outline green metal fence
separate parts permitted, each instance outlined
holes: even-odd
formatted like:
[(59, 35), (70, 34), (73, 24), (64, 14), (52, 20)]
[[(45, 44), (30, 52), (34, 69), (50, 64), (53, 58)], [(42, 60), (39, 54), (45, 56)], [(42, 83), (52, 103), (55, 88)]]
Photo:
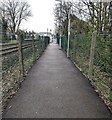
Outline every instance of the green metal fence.
[[(111, 39), (109, 35), (107, 36), (102, 34), (97, 34), (96, 37), (96, 43), (94, 51), (93, 63), (92, 68), (91, 79), (90, 77), (91, 82), (98, 91), (102, 96), (107, 103), (107, 104), (111, 105), (110, 106), (112, 110), (112, 37)], [(74, 36), (70, 36), (70, 53), (69, 51), (70, 58), (74, 63), (78, 65), (78, 66), (81, 70), (86, 76), (87, 77), (89, 77), (90, 67), (90, 55), (92, 39), (92, 33), (87, 33), (89, 34), (78, 34)], [(62, 39), (62, 48), (66, 53), (67, 51), (67, 36), (63, 36)]]
[(24, 79), (24, 78), (27, 74), (29, 70), (34, 63), (40, 56), (44, 51), (49, 43), (49, 37), (41, 37), (38, 39), (33, 39), (25, 41), (24, 40), (21, 44), (21, 49), (20, 47), (20, 43), (16, 43), (12, 44), (8, 43), (2, 44), (0, 46), (2, 46), (2, 49), (0, 49), (0, 53), (2, 60), (2, 102), (3, 108), (6, 104), (7, 100), (13, 96), (19, 88), (21, 84), (21, 83)]

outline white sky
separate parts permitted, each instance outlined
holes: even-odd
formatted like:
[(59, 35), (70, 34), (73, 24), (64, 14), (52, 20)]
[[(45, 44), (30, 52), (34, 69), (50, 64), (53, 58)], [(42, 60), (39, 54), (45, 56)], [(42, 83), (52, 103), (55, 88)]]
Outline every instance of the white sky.
[(33, 16), (26, 21), (22, 23), (21, 28), (27, 30), (31, 30), (29, 31), (33, 30), (37, 32), (46, 32), (48, 27), (49, 32), (51, 28), (53, 31), (54, 29), (54, 19), (53, 10), (55, 2), (55, 0), (27, 0), (31, 7), (32, 12)]

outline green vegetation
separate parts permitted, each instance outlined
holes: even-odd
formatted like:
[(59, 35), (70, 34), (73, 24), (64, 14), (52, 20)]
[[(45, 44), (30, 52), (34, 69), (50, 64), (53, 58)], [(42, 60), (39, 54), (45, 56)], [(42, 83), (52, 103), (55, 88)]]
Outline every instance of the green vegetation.
[[(65, 1), (56, 3), (55, 9), (54, 13), (55, 13), (56, 28), (57, 40), (58, 45), (59, 43), (60, 36), (60, 32), (62, 36), (62, 48), (66, 53), (67, 51), (68, 23), (68, 15), (70, 11), (70, 23), (71, 21), (70, 28), (70, 50), (69, 52), (70, 58), (81, 70), (86, 76), (87, 78), (89, 77), (93, 86), (94, 86), (101, 95), (102, 97), (106, 102), (112, 111), (112, 33), (112, 13), (111, 8), (112, 2), (108, 3), (109, 2), (96, 2), (98, 3), (91, 2), (87, 0), (81, 0), (77, 2), (69, 1)], [(90, 68), (90, 63), (91, 50), (92, 38), (92, 34), (95, 30), (97, 32), (96, 39), (96, 44), (94, 50), (94, 54), (92, 59), (93, 61), (92, 67)], [(90, 69), (91, 69), (92, 69), (91, 78), (90, 77)]]
[[(8, 53), (2, 55), (2, 85), (3, 89), (2, 94), (3, 95), (2, 98), (3, 108), (5, 107), (6, 103), (8, 100), (9, 99), (17, 92), (20, 87), (21, 83), (24, 79), (24, 78), (27, 74), (29, 70), (34, 63), (40, 56), (46, 48), (49, 43), (49, 38), (45, 38), (43, 39), (39, 38), (38, 40), (31, 40), (27, 42), (26, 42), (24, 49), (23, 47), (21, 51), (22, 55), (22, 61), (20, 61), (20, 55), (18, 49), (20, 49), (21, 48), (17, 48), (17, 51), (12, 52)], [(12, 48), (7, 51), (6, 49), (6, 52), (9, 52), (11, 50), (13, 50), (14, 45), (10, 46), (9, 44), (9, 46), (5, 46), (5, 48), (12, 47)], [(23, 77), (21, 73), (22, 72), (21, 67), (21, 62), (23, 61)], [(34, 56), (35, 54), (35, 58)]]
[[(110, 44), (110, 38), (101, 36), (98, 35), (96, 42), (95, 52), (93, 64), (92, 78), (91, 81), (92, 84), (98, 91), (102, 97), (111, 108), (112, 106), (112, 97), (111, 93), (112, 75), (112, 70), (111, 66), (112, 66), (111, 62), (112, 54), (109, 48)], [(75, 38), (71, 37), (70, 44), (70, 60), (71, 58), (73, 62), (75, 62), (81, 70), (86, 76), (87, 78), (89, 75), (89, 69), (90, 51), (91, 46), (92, 34), (90, 33), (86, 34), (79, 34), (74, 37)], [(62, 37), (62, 46), (63, 50), (67, 51), (67, 37)]]

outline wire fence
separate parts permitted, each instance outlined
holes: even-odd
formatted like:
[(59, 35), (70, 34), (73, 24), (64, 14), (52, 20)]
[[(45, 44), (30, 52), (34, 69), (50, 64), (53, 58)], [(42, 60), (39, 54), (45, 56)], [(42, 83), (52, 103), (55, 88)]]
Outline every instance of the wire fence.
[[(78, 34), (74, 36), (70, 36), (70, 50), (69, 52), (70, 58), (79, 68), (84, 74), (84, 75), (90, 79), (92, 84), (98, 91), (103, 98), (110, 107), (112, 111), (112, 38), (109, 36), (108, 36), (101, 34), (96, 33), (96, 39), (94, 35), (95, 34), (89, 33), (87, 34)], [(67, 36), (63, 36), (62, 39), (62, 48), (66, 53), (67, 51)], [(91, 39), (95, 38), (96, 40), (94, 41)], [(94, 43), (94, 45), (96, 46), (92, 47)], [(93, 53), (94, 51), (94, 55)], [(59, 42), (59, 39), (58, 40)]]
[(6, 103), (8, 100), (10, 98), (16, 93), (20, 86), (22, 81), (24, 80), (24, 78), (27, 74), (29, 70), (34, 63), (40, 56), (44, 51), (49, 43), (50, 39), (49, 37), (39, 37), (38, 39), (34, 39), (24, 40), (22, 42), (20, 35), (19, 37), (19, 41), (16, 43), (4, 43), (0, 44), (0, 45), (2, 49), (0, 49), (0, 55), (2, 59), (2, 104), (3, 108), (5, 107)]

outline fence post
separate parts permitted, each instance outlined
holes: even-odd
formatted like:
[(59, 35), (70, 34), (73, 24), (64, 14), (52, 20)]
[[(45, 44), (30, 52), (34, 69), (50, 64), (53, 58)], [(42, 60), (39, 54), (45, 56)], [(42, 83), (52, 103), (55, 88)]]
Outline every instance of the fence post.
[(38, 45), (39, 49), (39, 57), (41, 55), (42, 51), (42, 37), (40, 35), (39, 40), (39, 47)]
[(35, 46), (35, 42), (33, 37), (32, 40), (32, 44), (33, 56), (33, 61), (37, 60), (36, 59)]
[(76, 43), (75, 38), (74, 36), (73, 41), (73, 59), (75, 62), (75, 58), (76, 54), (75, 55), (76, 51), (76, 45), (75, 41)]
[(94, 31), (92, 34), (92, 38), (91, 45), (90, 54), (89, 67), (89, 79), (93, 79), (92, 78), (93, 64), (94, 56), (96, 43), (97, 31)]
[(24, 67), (23, 58), (22, 45), (21, 34), (19, 32), (18, 37), (18, 49), (19, 61), (19, 65), (20, 73), (20, 77), (22, 77), (23, 79), (24, 75)]
[(43, 35), (43, 52), (45, 49), (45, 37)]
[(42, 38), (42, 53), (44, 50), (44, 35)]
[(0, 20), (0, 43), (4, 42), (2, 41), (3, 37), (2, 26), (2, 22)]
[(74, 53), (73, 57), (76, 63), (77, 58), (77, 54), (76, 56), (77, 50), (77, 36), (75, 34), (74, 40), (74, 44), (73, 42), (74, 48)]

